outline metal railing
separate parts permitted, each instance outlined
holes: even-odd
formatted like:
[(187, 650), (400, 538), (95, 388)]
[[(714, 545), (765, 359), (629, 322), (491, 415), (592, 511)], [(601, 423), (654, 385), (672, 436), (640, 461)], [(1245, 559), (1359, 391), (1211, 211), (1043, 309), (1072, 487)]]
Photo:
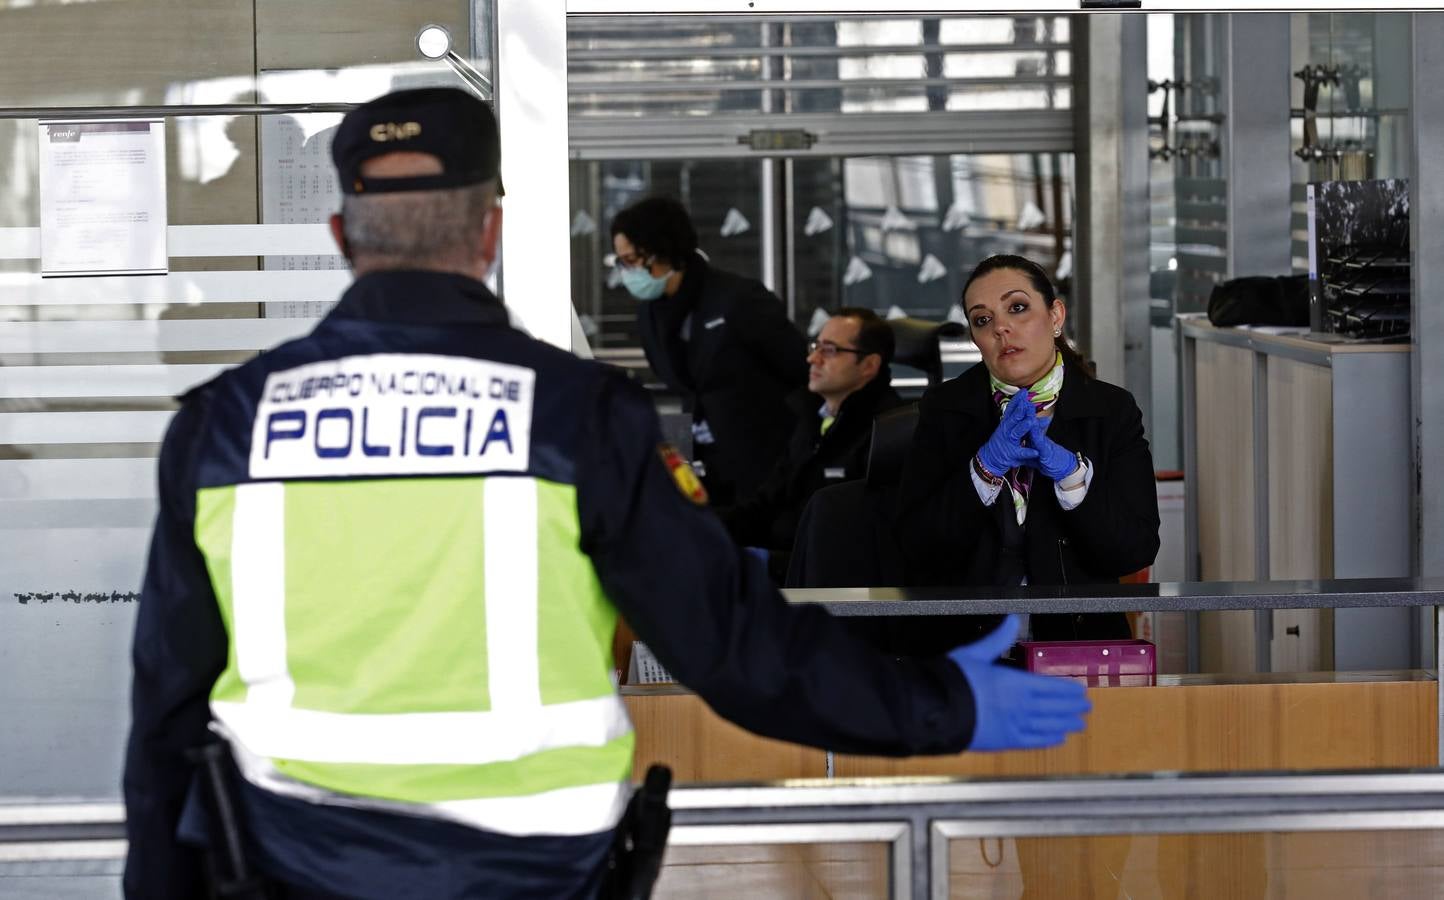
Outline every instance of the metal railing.
[(1444, 828), (1444, 771), (1414, 770), (1280, 775), (1276, 774), (1210, 775), (1166, 774), (1119, 777), (1062, 777), (1039, 779), (878, 779), (822, 782), (812, 781), (678, 788), (669, 797), (674, 812), (671, 846), (785, 844), (812, 844), (834, 841), (888, 843), (891, 897), (918, 900), (949, 897), (949, 842), (955, 838), (983, 838), (1395, 830)]
[[(910, 778), (903, 779), (805, 780), (676, 788), (668, 798), (674, 821), (668, 845), (674, 848), (845, 843), (886, 845), (890, 897), (922, 900), (949, 896), (949, 845), (954, 839), (1378, 831), (1444, 829), (1444, 770), (1387, 770), (1304, 774), (1175, 774), (1000, 779)], [(119, 804), (89, 803), (0, 804), (0, 879), (9, 865), (26, 864), (28, 874), (60, 873), (86, 862), (90, 874), (117, 874), (124, 854), (123, 811)]]

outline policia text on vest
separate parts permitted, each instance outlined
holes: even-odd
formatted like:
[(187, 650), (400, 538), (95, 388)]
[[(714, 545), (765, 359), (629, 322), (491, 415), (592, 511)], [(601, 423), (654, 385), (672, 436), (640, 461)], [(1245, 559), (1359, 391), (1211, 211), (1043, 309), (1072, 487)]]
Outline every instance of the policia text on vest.
[(535, 375), (531, 370), (491, 362), (438, 356), (384, 354), (318, 363), (272, 374), (267, 379), (252, 442), (251, 471), (258, 477), (371, 475), (429, 472), (440, 474), (476, 471), (479, 465), (491, 470), (522, 471), (526, 466)]

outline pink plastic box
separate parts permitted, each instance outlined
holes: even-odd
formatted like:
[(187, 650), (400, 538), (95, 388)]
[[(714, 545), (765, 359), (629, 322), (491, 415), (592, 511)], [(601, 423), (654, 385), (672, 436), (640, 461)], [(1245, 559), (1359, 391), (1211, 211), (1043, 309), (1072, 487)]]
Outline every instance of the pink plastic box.
[(1156, 673), (1156, 659), (1155, 646), (1147, 640), (1088, 640), (1057, 642), (1022, 642), (1018, 645), (1021, 650), (1025, 669), (1036, 673), (1076, 678), (1092, 686), (1140, 686), (1153, 684)]

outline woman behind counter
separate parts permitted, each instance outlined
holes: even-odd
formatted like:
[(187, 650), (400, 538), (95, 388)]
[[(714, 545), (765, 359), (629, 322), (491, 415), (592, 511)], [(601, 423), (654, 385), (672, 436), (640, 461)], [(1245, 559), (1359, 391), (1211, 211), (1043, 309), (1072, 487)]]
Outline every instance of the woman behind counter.
[[(983, 363), (929, 390), (921, 400), (917, 428), (901, 482), (899, 531), (911, 584), (999, 586), (1110, 583), (1152, 564), (1159, 548), (1159, 518), (1152, 460), (1137, 404), (1127, 390), (1095, 379), (1061, 334), (1067, 312), (1042, 267), (1020, 256), (996, 255), (979, 263), (963, 289), (963, 306)], [(1130, 629), (1124, 614), (1032, 616), (1033, 638), (1040, 640), (1128, 638)]]

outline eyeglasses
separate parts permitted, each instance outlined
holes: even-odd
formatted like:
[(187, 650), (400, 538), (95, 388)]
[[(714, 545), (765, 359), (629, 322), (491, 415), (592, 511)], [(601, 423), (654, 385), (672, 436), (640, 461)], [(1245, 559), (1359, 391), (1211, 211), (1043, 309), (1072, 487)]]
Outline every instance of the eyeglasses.
[(850, 353), (858, 355), (859, 357), (867, 355), (865, 351), (855, 348), (842, 347), (831, 342), (813, 340), (808, 345), (808, 356), (816, 353), (827, 359), (833, 358), (839, 353)]
[(634, 255), (625, 258), (610, 253), (604, 261), (610, 265), (619, 269), (627, 269), (650, 268), (655, 261), (654, 256), (640, 257)]

